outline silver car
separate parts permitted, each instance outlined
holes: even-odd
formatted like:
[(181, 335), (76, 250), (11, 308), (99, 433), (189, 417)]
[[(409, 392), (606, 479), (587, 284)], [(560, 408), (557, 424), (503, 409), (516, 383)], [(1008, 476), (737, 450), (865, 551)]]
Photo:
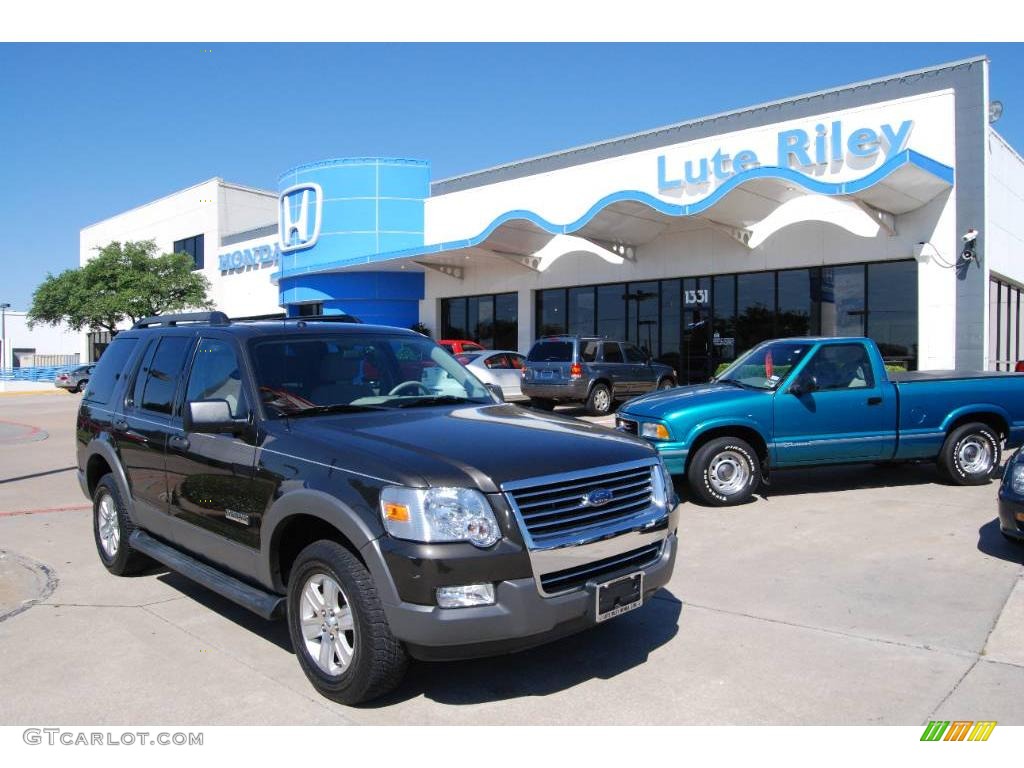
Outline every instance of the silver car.
[(79, 392), (84, 391), (95, 365), (80, 366), (70, 371), (63, 371), (58, 373), (53, 381), (56, 387), (65, 389), (71, 392)]
[(501, 390), (505, 401), (526, 400), (521, 388), (522, 372), (525, 366), (525, 356), (515, 351), (499, 350), (486, 350), (455, 354), (456, 359), (464, 365), (483, 383), (497, 385)]

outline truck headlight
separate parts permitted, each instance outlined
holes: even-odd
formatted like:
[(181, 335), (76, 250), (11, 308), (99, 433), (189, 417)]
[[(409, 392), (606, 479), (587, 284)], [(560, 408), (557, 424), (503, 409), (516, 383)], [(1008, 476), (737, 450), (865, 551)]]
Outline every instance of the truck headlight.
[(646, 438), (658, 440), (669, 440), (671, 436), (667, 427), (663, 424), (655, 422), (645, 422), (640, 424), (640, 435)]
[(1024, 464), (1017, 463), (1012, 469), (1011, 485), (1012, 489), (1015, 494), (1024, 496)]
[(467, 541), (481, 548), (492, 546), (502, 537), (489, 503), (482, 493), (474, 489), (447, 487), (424, 489), (389, 486), (382, 489), (380, 503), (383, 522), (388, 533), (397, 538), (426, 543)]
[(674, 489), (670, 475), (663, 459), (659, 457), (659, 461), (652, 469), (652, 501), (654, 505), (669, 508)]

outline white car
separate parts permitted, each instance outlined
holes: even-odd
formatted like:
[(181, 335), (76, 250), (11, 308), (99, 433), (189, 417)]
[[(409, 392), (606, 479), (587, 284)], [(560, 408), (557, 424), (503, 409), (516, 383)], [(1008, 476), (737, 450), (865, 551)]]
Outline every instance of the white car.
[(486, 350), (455, 354), (456, 359), (470, 370), (482, 383), (498, 385), (506, 401), (527, 400), (521, 389), (522, 371), (525, 366), (525, 356), (515, 351), (499, 350)]

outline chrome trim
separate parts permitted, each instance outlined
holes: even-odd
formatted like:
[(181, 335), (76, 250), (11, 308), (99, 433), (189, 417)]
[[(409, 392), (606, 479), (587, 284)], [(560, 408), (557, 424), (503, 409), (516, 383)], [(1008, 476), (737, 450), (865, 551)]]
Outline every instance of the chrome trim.
[(666, 506), (650, 505), (627, 518), (574, 531), (562, 537), (540, 545), (536, 544), (526, 525), (523, 515), (513, 495), (514, 491), (532, 487), (590, 479), (596, 476), (646, 468), (652, 472), (652, 489), (654, 485), (653, 473), (660, 471), (658, 458), (653, 458), (507, 482), (501, 485), (501, 490), (513, 514), (526, 546), (538, 592), (545, 597), (577, 591), (580, 587), (549, 593), (543, 587), (540, 577), (556, 572), (585, 565), (655, 543), (662, 543), (658, 558), (653, 559), (652, 565), (658, 562), (664, 553), (664, 543), (674, 527), (671, 523), (674, 510)]

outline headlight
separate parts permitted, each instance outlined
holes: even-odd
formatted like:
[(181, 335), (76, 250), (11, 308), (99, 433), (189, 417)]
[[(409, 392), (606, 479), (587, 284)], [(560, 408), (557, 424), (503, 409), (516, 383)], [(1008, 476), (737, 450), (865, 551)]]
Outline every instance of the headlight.
[(481, 548), (489, 547), (498, 541), (501, 535), (497, 522), (487, 500), (481, 492), (471, 489), (446, 487), (419, 489), (392, 486), (382, 489), (380, 505), (383, 522), (388, 533), (397, 538), (426, 543), (468, 541)]
[(1017, 463), (1013, 468), (1011, 481), (1013, 492), (1018, 495), (1024, 495), (1024, 464)]
[(670, 434), (666, 426), (660, 423), (650, 423), (646, 422), (640, 424), (640, 436), (647, 438), (661, 440), (670, 440)]
[(657, 506), (669, 508), (674, 489), (670, 475), (663, 459), (659, 458), (658, 464), (653, 468), (652, 477), (652, 502)]

